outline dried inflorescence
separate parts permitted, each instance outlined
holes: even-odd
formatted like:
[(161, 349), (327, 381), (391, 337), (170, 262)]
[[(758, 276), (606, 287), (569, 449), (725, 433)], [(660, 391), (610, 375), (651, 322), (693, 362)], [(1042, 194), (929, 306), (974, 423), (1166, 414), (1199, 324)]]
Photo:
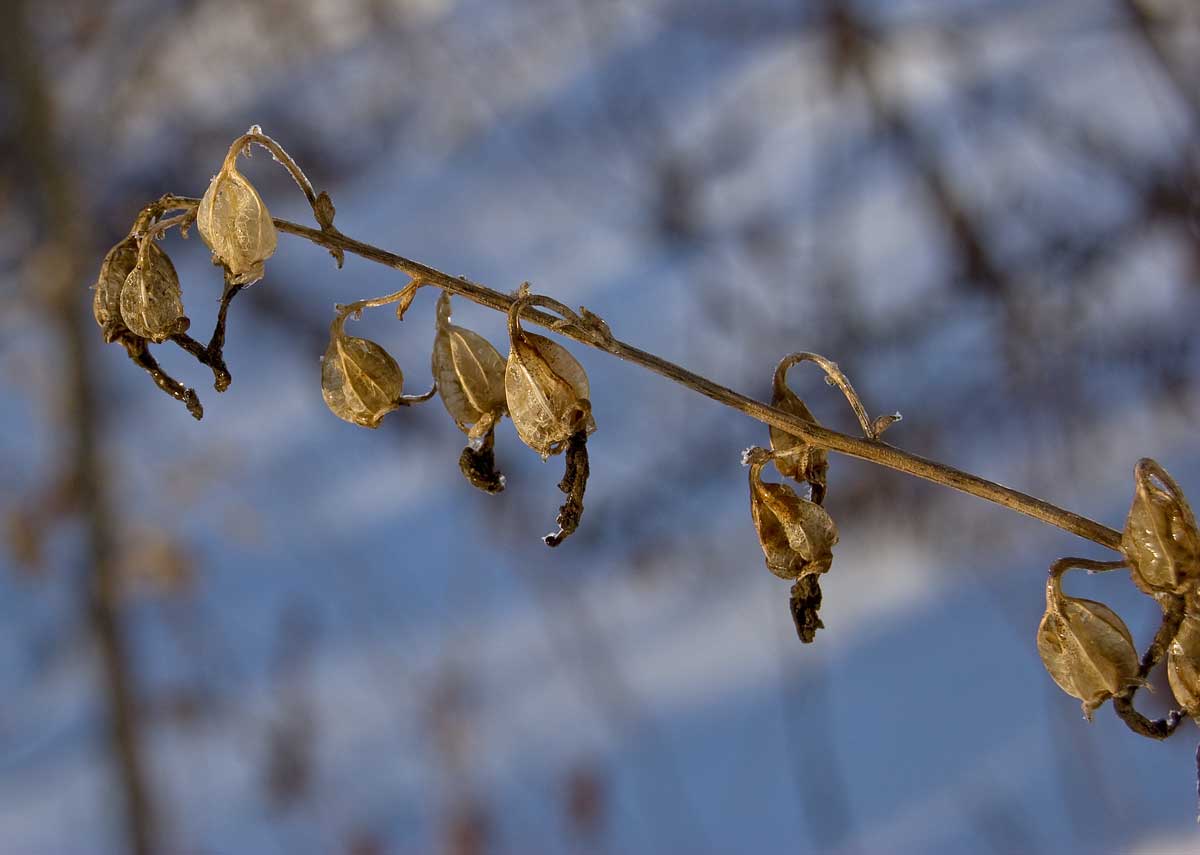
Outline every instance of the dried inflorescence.
[[(543, 458), (565, 455), (557, 530), (543, 540), (556, 547), (579, 526), (590, 468), (586, 439), (595, 429), (588, 378), (581, 365), (561, 344), (523, 329), (522, 318), (661, 374), (770, 425), (770, 448), (748, 450), (751, 517), (770, 573), (792, 582), (788, 605), (801, 641), (810, 642), (822, 626), (820, 576), (829, 570), (839, 531), (826, 509), (829, 450), (844, 452), (960, 489), (1039, 518), (1120, 553), (1120, 561), (1064, 559), (1052, 567), (1036, 648), (1056, 684), (1081, 701), (1086, 716), (1107, 701), (1134, 732), (1157, 740), (1169, 737), (1186, 715), (1200, 720), (1200, 529), (1181, 489), (1156, 462), (1146, 459), (1136, 465), (1134, 499), (1122, 533), (1007, 488), (883, 444), (879, 437), (900, 415), (871, 418), (847, 378), (834, 362), (808, 351), (789, 354), (775, 367), (770, 408), (615, 339), (606, 322), (582, 307), (578, 313), (547, 296), (531, 294), (526, 284), (512, 298), (345, 237), (333, 225), (335, 209), (327, 193), (318, 193), (285, 150), (255, 127), (232, 144), (201, 200), (167, 195), (145, 207), (126, 236), (107, 253), (94, 288), (93, 311), (105, 342), (118, 342), (161, 389), (184, 403), (196, 419), (203, 413), (194, 391), (165, 374), (149, 350), (152, 344), (174, 343), (212, 370), (216, 390), (224, 392), (231, 380), (222, 355), (226, 314), (238, 290), (262, 277), (277, 244), (277, 227), (259, 193), (235, 165), (251, 146), (263, 146), (290, 173), (309, 203), (319, 230), (280, 221), (278, 228), (324, 246), (340, 265), (346, 250), (409, 274), (411, 283), (392, 294), (337, 307), (321, 369), (321, 394), (334, 415), (356, 425), (375, 429), (388, 413), (440, 393), (448, 414), (469, 440), (458, 465), (471, 484), (491, 494), (502, 491), (505, 478), (495, 469), (496, 428), (508, 414), (521, 441)], [(431, 359), (434, 388), (424, 395), (405, 396), (401, 367), (381, 344), (345, 334), (345, 321), (371, 307), (394, 305), (401, 319), (421, 287), (440, 287)], [(225, 276), (213, 337), (206, 345), (190, 338), (176, 269), (157, 241), (172, 227), (184, 235), (194, 221)], [(1071, 567), (1096, 571), (1128, 568), (1135, 586), (1153, 598), (1164, 614), (1158, 630), (1141, 658), (1123, 621), (1103, 603), (1064, 595), (1060, 577)], [(861, 428), (862, 439), (820, 426), (804, 401), (787, 384), (788, 369), (801, 362), (813, 362), (841, 389)], [(509, 350), (506, 358), (480, 335), (451, 322), (450, 293), (463, 295), (508, 314)], [(1132, 701), (1154, 667), (1165, 658), (1172, 691), (1181, 708), (1154, 722), (1137, 712)], [(767, 463), (808, 491), (761, 479)]]

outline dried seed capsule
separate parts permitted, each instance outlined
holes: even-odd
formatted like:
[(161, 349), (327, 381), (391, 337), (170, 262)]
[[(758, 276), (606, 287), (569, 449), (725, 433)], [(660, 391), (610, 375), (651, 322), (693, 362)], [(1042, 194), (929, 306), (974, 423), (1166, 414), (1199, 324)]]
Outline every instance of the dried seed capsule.
[(505, 361), (488, 341), (473, 331), (451, 323), (449, 292), (443, 292), (437, 304), (437, 331), (432, 352), (432, 373), (444, 405), (459, 428), (473, 440), (481, 440), (506, 413)]
[(160, 249), (153, 239), (142, 239), (136, 262), (123, 283), (119, 299), (120, 315), (124, 324), (133, 334), (159, 344), (173, 335), (185, 332), (190, 327), (190, 320), (183, 315), (182, 292), (176, 271), (167, 254)]
[(130, 235), (113, 246), (105, 256), (94, 289), (93, 309), (96, 322), (101, 327), (103, 337), (106, 343), (114, 342), (127, 328), (121, 317), (120, 302), (122, 290), (126, 280), (136, 264), (138, 253), (138, 240)]
[(403, 375), (396, 361), (383, 347), (369, 340), (346, 335), (343, 330), (344, 316), (339, 316), (331, 326), (331, 341), (322, 359), (322, 392), (325, 402), (334, 414), (346, 421), (369, 428), (376, 428), (384, 416), (401, 405)]
[(1173, 695), (1183, 710), (1191, 716), (1200, 720), (1200, 616), (1190, 614), (1185, 617), (1169, 647), (1167, 673)]
[(596, 427), (591, 413), (589, 384), (583, 368), (565, 348), (544, 337), (525, 332), (519, 325), (518, 314), (527, 301), (519, 299), (512, 304), (509, 315), (510, 348), (505, 371), (505, 391), (508, 411), (522, 441), (545, 459), (564, 450), (571, 436), (580, 431), (591, 433)]
[(232, 284), (250, 284), (262, 278), (265, 260), (276, 252), (277, 234), (271, 217), (264, 202), (254, 187), (236, 168), (234, 154), (233, 159), (227, 158), (222, 170), (212, 179), (198, 206), (196, 224), (205, 242), (212, 251), (214, 262), (222, 264), (230, 271)]
[(1140, 684), (1138, 676), (1139, 663), (1131, 634), (1119, 616), (1102, 603), (1063, 595), (1061, 588), (1061, 574), (1074, 565), (1072, 559), (1062, 559), (1052, 567), (1046, 590), (1047, 609), (1038, 628), (1037, 645), (1043, 664), (1056, 683), (1068, 694), (1081, 700), (1084, 715), (1090, 720), (1094, 710), (1110, 698)]
[[(782, 476), (811, 484), (812, 500), (821, 505), (826, 491), (828, 456), (826, 450), (813, 446), (803, 439), (771, 426), (770, 430), (770, 448), (775, 453), (774, 464)], [(786, 385), (786, 372), (796, 362), (789, 356), (779, 363), (774, 374), (772, 405), (809, 422), (818, 423), (804, 402)]]
[(751, 466), (749, 476), (752, 518), (770, 571), (781, 578), (796, 579), (803, 575), (823, 574), (831, 567), (833, 546), (838, 540), (837, 528), (830, 516), (821, 506), (802, 498), (788, 485), (762, 482), (761, 471), (771, 456), (762, 449), (750, 449), (745, 460)]
[(1183, 594), (1194, 590), (1200, 575), (1200, 536), (1194, 515), (1180, 487), (1157, 462), (1144, 457), (1135, 468), (1135, 494), (1122, 537), (1121, 550), (1130, 563), (1132, 579), (1139, 588), (1149, 594), (1162, 593)]

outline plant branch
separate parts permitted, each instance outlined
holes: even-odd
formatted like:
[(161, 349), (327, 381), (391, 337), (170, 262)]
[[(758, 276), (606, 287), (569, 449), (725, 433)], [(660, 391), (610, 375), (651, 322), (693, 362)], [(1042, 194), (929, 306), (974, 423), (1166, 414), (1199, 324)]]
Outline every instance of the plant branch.
[[(939, 462), (906, 452), (882, 441), (848, 435), (805, 420), (744, 395), (613, 337), (606, 323), (583, 308), (577, 317), (562, 318), (528, 307), (520, 311), (522, 319), (646, 369), (768, 425), (804, 439), (813, 445), (892, 469), (975, 496), (1039, 520), (1114, 551), (1119, 551), (1121, 534), (1100, 523), (1037, 498)], [(462, 277), (456, 277), (400, 255), (354, 239), (334, 230), (322, 231), (277, 218), (273, 220), (277, 230), (297, 236), (330, 250), (341, 250), (409, 275), (417, 286), (435, 286), (498, 312), (508, 313), (518, 296), (497, 291)], [(170, 196), (171, 204), (181, 207), (197, 205), (199, 200)], [(400, 292), (382, 302), (392, 302)]]

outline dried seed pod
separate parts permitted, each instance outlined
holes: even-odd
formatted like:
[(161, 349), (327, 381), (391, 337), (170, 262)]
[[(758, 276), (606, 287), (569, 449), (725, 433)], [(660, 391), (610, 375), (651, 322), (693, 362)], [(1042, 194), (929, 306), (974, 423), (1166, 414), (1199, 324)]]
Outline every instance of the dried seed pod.
[(437, 327), (432, 356), (432, 372), (443, 403), (459, 428), (473, 440), (481, 440), (506, 413), (505, 362), (498, 352), (485, 338), (470, 330), (451, 323), (450, 294), (443, 291), (437, 305)]
[(1141, 684), (1138, 674), (1139, 662), (1131, 634), (1121, 618), (1102, 603), (1064, 595), (1061, 589), (1061, 574), (1076, 564), (1073, 559), (1062, 559), (1052, 566), (1046, 590), (1046, 611), (1038, 628), (1037, 647), (1045, 668), (1058, 685), (1068, 694), (1081, 700), (1084, 715), (1090, 720), (1094, 710), (1112, 697)]
[(346, 421), (369, 428), (376, 428), (384, 416), (402, 404), (403, 375), (396, 361), (383, 347), (369, 340), (346, 335), (343, 329), (345, 317), (340, 315), (331, 325), (331, 339), (327, 350), (322, 359), (322, 392), (325, 402), (334, 414)]
[(564, 450), (570, 437), (580, 431), (591, 433), (596, 427), (591, 413), (589, 384), (583, 368), (565, 348), (546, 338), (521, 330), (518, 318), (521, 308), (528, 304), (527, 297), (514, 301), (509, 313), (510, 350), (505, 369), (505, 388), (507, 408), (522, 441), (545, 459)]
[(156, 343), (161, 343), (173, 335), (186, 332), (191, 323), (183, 313), (182, 294), (178, 277), (173, 264), (165, 252), (161, 250), (153, 239), (141, 239), (136, 262), (123, 283), (119, 298), (120, 317), (125, 326), (135, 335)]
[(1184, 711), (1194, 718), (1200, 721), (1200, 616), (1190, 614), (1185, 617), (1169, 647), (1167, 673), (1173, 695)]
[(276, 252), (277, 235), (272, 219), (265, 204), (255, 188), (236, 168), (236, 151), (225, 162), (221, 170), (212, 180), (202, 198), (197, 211), (196, 224), (205, 242), (212, 251), (214, 262), (224, 265), (229, 271), (231, 284), (250, 284), (262, 278), (265, 260)]
[(1147, 594), (1165, 593), (1184, 594), (1195, 590), (1200, 574), (1200, 536), (1194, 515), (1180, 487), (1157, 462), (1144, 457), (1135, 468), (1135, 494), (1122, 537), (1121, 550), (1131, 565), (1131, 576), (1135, 584)]
[[(803, 439), (772, 426), (769, 429), (771, 450), (775, 453), (774, 464), (781, 475), (811, 485), (812, 501), (818, 504), (822, 503), (826, 492), (828, 457), (826, 450), (813, 446)], [(788, 356), (778, 364), (774, 375), (772, 405), (813, 424), (818, 423), (806, 405), (786, 384), (786, 372), (797, 361)]]
[(832, 547), (839, 540), (836, 525), (826, 511), (814, 502), (803, 499), (788, 485), (762, 482), (761, 470), (772, 456), (761, 448), (747, 451), (746, 461), (750, 466), (751, 513), (769, 570), (781, 578), (792, 580), (804, 575), (820, 575), (830, 568), (832, 560)]
[(120, 304), (121, 294), (126, 280), (136, 264), (138, 255), (138, 241), (132, 234), (112, 247), (104, 258), (94, 289), (93, 309), (95, 320), (102, 330), (102, 334), (106, 344), (115, 341), (127, 328), (121, 316)]

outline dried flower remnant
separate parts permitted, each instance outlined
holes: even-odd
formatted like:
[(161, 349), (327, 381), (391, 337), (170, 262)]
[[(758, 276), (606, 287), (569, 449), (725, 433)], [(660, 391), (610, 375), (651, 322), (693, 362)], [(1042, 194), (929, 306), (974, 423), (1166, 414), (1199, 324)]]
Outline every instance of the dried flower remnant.
[(1132, 580), (1143, 591), (1152, 595), (1162, 593), (1184, 594), (1195, 593), (1200, 573), (1200, 536), (1194, 515), (1180, 487), (1158, 463), (1148, 458), (1142, 458), (1135, 467), (1135, 494), (1122, 536), (1121, 550), (1130, 563)]
[(115, 341), (127, 330), (120, 311), (120, 297), (126, 280), (136, 264), (138, 256), (138, 239), (131, 234), (112, 247), (106, 255), (94, 286), (93, 305), (94, 318), (101, 328), (104, 341), (109, 344)]
[(1037, 631), (1037, 647), (1044, 666), (1055, 681), (1066, 693), (1081, 700), (1084, 715), (1090, 720), (1095, 709), (1114, 696), (1141, 685), (1138, 656), (1130, 632), (1122, 620), (1110, 608), (1099, 602), (1064, 595), (1061, 588), (1061, 574), (1074, 567), (1094, 567), (1097, 562), (1068, 558), (1059, 560), (1052, 566), (1046, 588), (1046, 610)]
[(437, 327), (432, 356), (432, 373), (443, 403), (456, 424), (470, 439), (460, 458), (460, 469), (471, 484), (487, 493), (498, 493), (504, 489), (504, 476), (495, 470), (494, 445), (494, 427), (507, 411), (505, 387), (505, 360), (487, 340), (473, 331), (451, 323), (450, 294), (443, 291), (437, 303)]
[(548, 546), (556, 546), (577, 529), (583, 510), (583, 495), (589, 471), (586, 447), (586, 436), (596, 429), (589, 400), (590, 390), (584, 369), (564, 347), (544, 337), (526, 332), (520, 325), (519, 316), (524, 307), (545, 304), (579, 325), (583, 322), (568, 308), (546, 297), (530, 295), (524, 290), (512, 304), (508, 313), (510, 348), (505, 371), (505, 389), (508, 412), (522, 441), (545, 459), (567, 450), (566, 471), (558, 487), (569, 496), (557, 518), (558, 530), (543, 538)]
[(268, 209), (255, 188), (236, 168), (236, 160), (242, 149), (236, 144), (229, 152), (220, 171), (211, 181), (198, 206), (196, 223), (202, 237), (212, 251), (214, 263), (224, 265), (230, 273), (230, 284), (252, 284), (264, 276), (264, 262), (276, 251), (277, 233)]
[(1200, 616), (1188, 614), (1184, 619), (1175, 637), (1169, 645), (1167, 670), (1168, 678), (1174, 697), (1184, 711), (1195, 719), (1200, 720)]
[[(774, 465), (781, 475), (811, 485), (811, 500), (818, 505), (823, 503), (827, 485), (828, 455), (826, 450), (812, 445), (806, 440), (770, 425), (770, 450), (775, 454)], [(772, 405), (815, 425), (817, 421), (807, 406), (786, 384), (786, 372), (797, 361), (793, 354), (781, 361), (776, 368), (773, 379)]]
[(333, 413), (347, 422), (374, 429), (386, 414), (404, 405), (430, 399), (434, 391), (421, 396), (402, 396), (403, 375), (395, 359), (381, 346), (370, 340), (347, 335), (344, 331), (345, 313), (340, 313), (331, 324), (329, 345), (322, 359), (322, 392), (325, 402)]
[(832, 560), (832, 548), (838, 541), (837, 527), (827, 512), (814, 502), (802, 498), (789, 485), (762, 482), (762, 468), (774, 458), (772, 453), (759, 447), (746, 450), (743, 460), (750, 468), (749, 477), (751, 514), (768, 569), (780, 578), (805, 582), (792, 587), (790, 606), (802, 642), (811, 642), (817, 628), (824, 626), (816, 615), (822, 599), (817, 577), (829, 570)]
[(143, 237), (140, 242), (137, 259), (121, 288), (119, 302), (121, 319), (127, 329), (135, 335), (155, 343), (161, 343), (174, 335), (186, 332), (190, 325), (189, 319), (183, 314), (182, 291), (175, 268), (167, 254), (160, 249), (152, 237)]

